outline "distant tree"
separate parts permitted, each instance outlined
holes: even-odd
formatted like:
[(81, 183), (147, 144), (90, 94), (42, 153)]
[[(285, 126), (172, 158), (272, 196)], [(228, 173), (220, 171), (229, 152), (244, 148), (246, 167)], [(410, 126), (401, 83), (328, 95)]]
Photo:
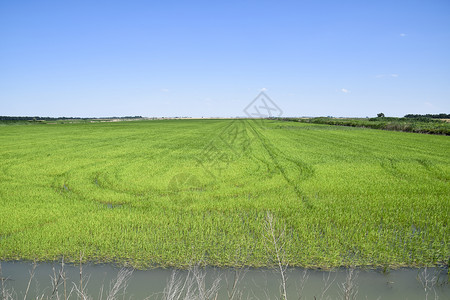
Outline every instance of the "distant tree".
[(379, 113), (378, 112), (377, 117), (382, 118), (380, 117), (385, 117), (384, 113)]
[(408, 114), (403, 117), (408, 118), (424, 118), (441, 119), (448, 119), (450, 118), (450, 114), (441, 113), (439, 114)]

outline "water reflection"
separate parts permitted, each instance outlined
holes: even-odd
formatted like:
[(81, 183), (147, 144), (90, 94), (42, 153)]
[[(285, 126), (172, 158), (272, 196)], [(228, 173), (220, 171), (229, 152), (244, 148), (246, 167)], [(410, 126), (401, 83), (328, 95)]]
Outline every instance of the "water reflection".
[[(110, 265), (83, 265), (81, 279), (79, 266), (65, 265), (64, 276), (60, 276), (61, 263), (41, 263), (36, 267), (33, 279), (29, 280), (33, 264), (25, 262), (1, 262), (3, 292), (13, 291), (13, 299), (24, 299), (28, 286), (27, 299), (46, 298), (79, 299), (82, 291), (93, 299), (106, 299), (112, 292), (116, 294), (115, 299), (167, 299), (167, 293), (177, 293), (174, 289), (177, 283), (185, 287), (192, 283), (191, 292), (197, 295), (199, 281), (204, 293), (214, 295), (217, 287), (217, 299), (280, 299), (281, 275), (271, 270), (263, 269), (234, 269), (200, 268), (193, 270), (178, 270), (175, 275), (171, 269), (156, 269), (144, 271), (134, 270), (131, 275), (126, 272), (120, 273), (120, 268)], [(450, 299), (450, 289), (447, 270), (435, 268), (423, 269), (405, 269), (393, 270), (387, 273), (373, 270), (356, 270), (349, 276), (349, 270), (342, 269), (333, 271), (306, 270), (295, 268), (288, 270), (286, 285), (288, 299), (335, 299), (343, 299), (348, 296), (352, 299), (427, 299)], [(121, 282), (117, 282), (118, 275), (124, 277)]]

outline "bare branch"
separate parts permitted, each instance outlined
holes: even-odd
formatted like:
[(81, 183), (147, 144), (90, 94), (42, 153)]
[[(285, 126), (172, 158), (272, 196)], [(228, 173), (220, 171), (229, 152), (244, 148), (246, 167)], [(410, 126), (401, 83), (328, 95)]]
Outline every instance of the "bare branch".
[(307, 281), (309, 278), (309, 274), (307, 269), (305, 269), (302, 274), (302, 275), (299, 280), (297, 287), (297, 291), (299, 298), (298, 298), (299, 300), (302, 298), (302, 294)]
[(342, 299), (347, 300), (355, 300), (357, 296), (358, 292), (358, 287), (356, 283), (356, 279), (358, 275), (358, 272), (352, 267), (347, 270), (347, 273), (345, 281), (341, 284), (340, 288), (342, 292)]
[(128, 282), (132, 275), (133, 271), (128, 269), (122, 268), (118, 273), (116, 280), (112, 282), (112, 286), (106, 299), (109, 300), (113, 300), (117, 299), (117, 297), (120, 291), (123, 290), (125, 291), (128, 284)]
[(438, 299), (437, 293), (435, 287), (438, 282), (439, 276), (438, 278), (438, 273), (434, 272), (430, 274), (426, 266), (423, 271), (418, 275), (418, 279), (422, 286), (425, 292), (425, 299), (428, 300), (428, 296), (431, 291), (435, 292), (434, 293), (434, 299)]
[(282, 230), (276, 230), (276, 223), (277, 221), (271, 212), (267, 211), (265, 223), (266, 243), (266, 247), (269, 253), (272, 252), (275, 257), (275, 262), (277, 266), (277, 270), (280, 275), (280, 292), (282, 300), (287, 300), (287, 269), (288, 265), (286, 261), (285, 254), (285, 243), (286, 245), (285, 236), (286, 229), (284, 226)]
[(325, 274), (323, 274), (323, 285), (321, 294), (319, 300), (325, 300), (330, 298), (325, 295), (333, 284), (336, 279), (336, 274), (333, 279), (331, 279), (331, 275), (332, 271), (331, 270), (328, 272), (328, 276), (325, 276)]

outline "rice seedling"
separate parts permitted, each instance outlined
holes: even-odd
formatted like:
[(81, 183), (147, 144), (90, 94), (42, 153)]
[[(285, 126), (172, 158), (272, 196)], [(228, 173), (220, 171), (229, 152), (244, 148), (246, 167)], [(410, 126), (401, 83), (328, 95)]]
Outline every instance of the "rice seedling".
[(155, 120), (131, 122), (15, 125), (0, 126), (0, 260), (60, 260), (63, 256), (66, 262), (78, 262), (80, 250), (84, 253), (83, 261), (112, 262), (137, 268), (160, 266), (188, 267), (193, 261), (214, 266), (272, 266), (275, 260), (267, 257), (264, 227), (269, 210), (277, 220), (275, 231), (284, 230), (283, 265), (328, 268), (343, 266), (397, 267), (446, 265), (450, 255), (448, 217), (450, 213), (450, 155), (450, 141), (447, 136), (417, 134), (271, 120), (256, 124), (251, 120)]

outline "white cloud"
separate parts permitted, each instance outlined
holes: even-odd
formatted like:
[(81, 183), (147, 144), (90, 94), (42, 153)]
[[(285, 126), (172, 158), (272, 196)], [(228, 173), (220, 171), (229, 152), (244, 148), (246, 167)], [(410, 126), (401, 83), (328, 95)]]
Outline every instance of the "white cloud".
[(165, 93), (169, 92), (169, 89), (164, 88), (160, 90), (162, 91), (160, 92), (165, 92)]
[(350, 93), (350, 91), (348, 89), (342, 88), (340, 91), (344, 93)]
[(398, 78), (399, 76), (400, 75), (393, 73), (395, 74), (380, 74), (375, 76), (375, 78), (387, 78), (385, 77), (394, 78)]
[(404, 37), (408, 35), (404, 33), (402, 33), (401, 32), (400, 37)]
[(262, 88), (261, 91), (264, 91), (262, 92), (269, 90), (266, 88)]

